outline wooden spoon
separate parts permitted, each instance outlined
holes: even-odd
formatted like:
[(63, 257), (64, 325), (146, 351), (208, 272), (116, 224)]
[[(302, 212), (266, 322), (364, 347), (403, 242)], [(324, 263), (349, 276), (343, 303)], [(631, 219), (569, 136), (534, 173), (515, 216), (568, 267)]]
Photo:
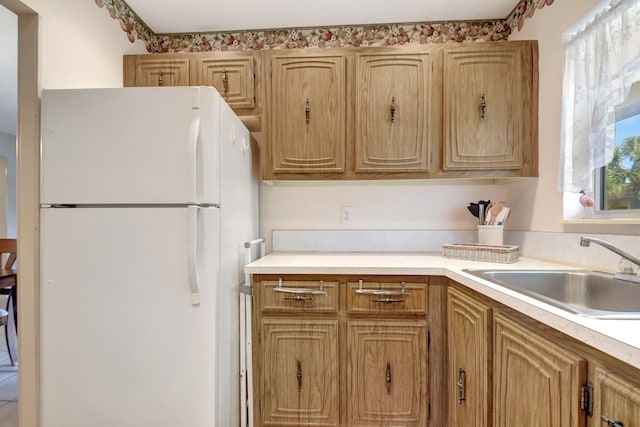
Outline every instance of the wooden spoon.
[(494, 225), (497, 217), (500, 212), (501, 212), (503, 208), (503, 204), (500, 202), (496, 202), (491, 208), (491, 220), (489, 224), (490, 225)]

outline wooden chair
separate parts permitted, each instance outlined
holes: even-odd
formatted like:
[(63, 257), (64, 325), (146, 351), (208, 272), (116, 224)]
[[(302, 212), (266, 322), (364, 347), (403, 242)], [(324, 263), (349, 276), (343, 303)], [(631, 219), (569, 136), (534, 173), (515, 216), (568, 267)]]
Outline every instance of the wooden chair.
[[(5, 325), (5, 336), (8, 350), (12, 365), (17, 365), (17, 345), (14, 333), (17, 333), (17, 270), (14, 269), (17, 259), (17, 239), (0, 239), (0, 294), (8, 295), (6, 310), (0, 309), (0, 326)], [(6, 318), (4, 317), (6, 312)]]

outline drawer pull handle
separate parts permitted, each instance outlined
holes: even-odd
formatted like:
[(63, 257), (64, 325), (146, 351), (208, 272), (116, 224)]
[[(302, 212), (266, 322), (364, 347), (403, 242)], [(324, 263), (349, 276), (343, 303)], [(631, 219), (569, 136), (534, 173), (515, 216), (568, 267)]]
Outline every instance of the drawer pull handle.
[(294, 295), (292, 296), (283, 296), (282, 298), (283, 300), (302, 301), (309, 301), (313, 299), (313, 296), (309, 295)]
[(310, 124), (310, 112), (311, 114), (310, 100), (307, 98), (305, 102), (305, 122), (307, 125)]
[(223, 93), (225, 95), (227, 95), (229, 87), (228, 83), (228, 79), (227, 72), (226, 68), (223, 68), (222, 71), (222, 76), (221, 81), (222, 79)]
[(283, 287), (283, 278), (279, 278), (278, 286), (273, 289), (275, 292), (279, 292), (291, 294), (304, 295), (327, 295), (327, 293), (324, 289), (324, 282), (320, 280), (320, 285), (319, 289), (297, 288)]
[(466, 400), (465, 395), (465, 381), (466, 371), (459, 367), (458, 372), (458, 379), (456, 385), (457, 385), (458, 395), (458, 400), (459, 404), (461, 404)]
[[(404, 297), (413, 295), (411, 293), (406, 291), (406, 282), (401, 282), (401, 291), (393, 290), (387, 290), (365, 289), (362, 288), (364, 280), (360, 279), (358, 289), (355, 290), (355, 293), (360, 294), (382, 296), (389, 296), (387, 297), (396, 296), (400, 296)], [(389, 302), (395, 302), (394, 300)]]
[(485, 94), (483, 93), (481, 96), (481, 107), (480, 105), (481, 111), (481, 119), (484, 120), (486, 119), (487, 113), (487, 106)]
[(164, 82), (163, 77), (163, 73), (161, 69), (159, 72), (158, 82), (158, 86), (163, 86)]
[(395, 122), (396, 110), (395, 96), (394, 98), (393, 96), (391, 100), (390, 111), (391, 121), (392, 123)]
[(624, 425), (621, 421), (617, 421), (613, 419), (612, 419), (605, 415), (601, 415), (601, 417), (602, 421), (606, 423), (608, 427), (624, 427)]
[(297, 365), (296, 376), (298, 388), (298, 392), (301, 392), (302, 386), (302, 376), (301, 363), (298, 359), (297, 361)]
[(387, 304), (396, 303), (401, 303), (405, 301), (404, 299), (400, 298), (393, 298), (388, 297), (384, 298), (372, 298), (371, 301), (377, 303), (383, 303)]
[(391, 381), (392, 383), (391, 367), (389, 361), (386, 366), (386, 375), (385, 377), (387, 392), (389, 395), (391, 392)]

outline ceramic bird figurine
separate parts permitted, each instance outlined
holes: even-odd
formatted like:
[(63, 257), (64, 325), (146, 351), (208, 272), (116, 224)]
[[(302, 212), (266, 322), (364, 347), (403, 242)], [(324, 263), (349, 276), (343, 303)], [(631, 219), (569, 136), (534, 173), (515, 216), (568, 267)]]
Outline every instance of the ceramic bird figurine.
[(579, 200), (580, 204), (584, 207), (585, 211), (586, 218), (591, 218), (595, 207), (595, 203), (594, 199), (588, 196), (586, 191), (585, 190), (581, 190)]

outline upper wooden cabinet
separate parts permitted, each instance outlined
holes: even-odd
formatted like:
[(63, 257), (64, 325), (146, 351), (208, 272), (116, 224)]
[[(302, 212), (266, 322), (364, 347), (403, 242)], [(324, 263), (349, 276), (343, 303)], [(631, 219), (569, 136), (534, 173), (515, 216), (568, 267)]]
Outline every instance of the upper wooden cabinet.
[(124, 86), (186, 86), (190, 85), (190, 61), (189, 57), (182, 55), (129, 55), (124, 57)]
[(211, 86), (215, 87), (229, 105), (235, 110), (253, 110), (256, 104), (255, 93), (255, 62), (254, 55), (248, 55), (243, 52), (221, 52), (214, 55), (204, 55), (200, 54), (195, 62), (195, 69), (193, 74), (199, 85)]
[(448, 171), (512, 171), (513, 175), (528, 176), (537, 176), (537, 95), (538, 87), (537, 64), (537, 43), (523, 41), (453, 45), (444, 48), (443, 89), (443, 170)]
[(444, 44), (410, 44), (405, 46), (327, 49), (287, 49), (283, 50), (125, 55), (124, 60), (124, 86), (209, 85), (215, 87), (252, 132), (260, 144), (260, 175), (263, 180), (473, 178), (530, 177), (538, 175), (538, 50), (536, 41)]
[(391, 52), (377, 51), (373, 53), (356, 53), (355, 106), (355, 172), (428, 172), (429, 168), (432, 95), (436, 91), (431, 85), (435, 53), (429, 51), (413, 52)]
[(253, 115), (259, 113), (256, 96), (256, 88), (255, 71), (260, 56), (252, 52), (205, 52), (207, 53), (128, 55), (124, 55), (124, 86), (213, 86), (238, 115)]
[(440, 110), (434, 102), (439, 100), (438, 82), (440, 50), (425, 46), (414, 46), (405, 48), (371, 48), (316, 50), (298, 50), (269, 52), (266, 93), (269, 104), (264, 119), (269, 129), (265, 136), (262, 166), (262, 179), (360, 179), (394, 177), (427, 177), (432, 165), (432, 147), (439, 138), (439, 123), (431, 118)]
[(273, 174), (286, 173), (341, 173), (345, 171), (346, 121), (346, 57), (340, 52), (331, 50), (302, 55), (300, 52), (277, 52), (270, 56), (270, 81), (267, 91), (270, 136), (269, 145), (271, 156), (266, 166)]

